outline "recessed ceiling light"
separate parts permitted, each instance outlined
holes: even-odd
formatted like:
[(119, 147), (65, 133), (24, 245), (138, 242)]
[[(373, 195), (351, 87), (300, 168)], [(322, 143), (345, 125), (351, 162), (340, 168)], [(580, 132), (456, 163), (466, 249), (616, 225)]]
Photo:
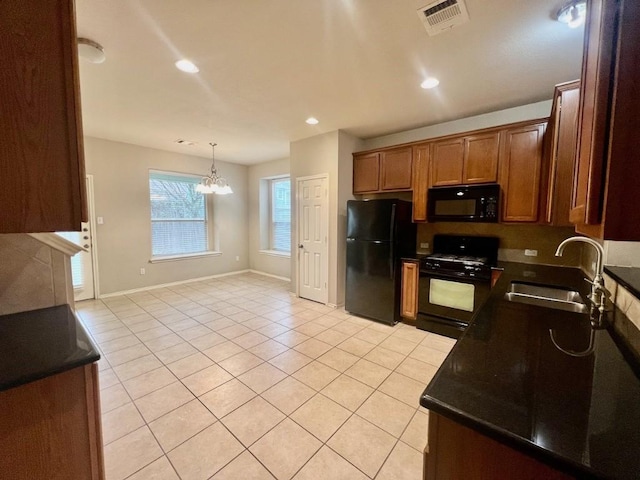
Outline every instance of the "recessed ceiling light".
[(438, 79), (434, 77), (429, 77), (424, 80), (421, 84), (421, 88), (425, 89), (429, 89), (434, 88), (440, 84), (438, 83), (440, 83)]
[(192, 62), (186, 59), (183, 59), (176, 62), (175, 65), (178, 69), (184, 72), (191, 73), (197, 73), (199, 72), (199, 68)]
[(310, 118), (306, 119), (306, 123), (310, 125), (317, 125), (319, 122), (319, 120), (314, 117), (308, 117)]

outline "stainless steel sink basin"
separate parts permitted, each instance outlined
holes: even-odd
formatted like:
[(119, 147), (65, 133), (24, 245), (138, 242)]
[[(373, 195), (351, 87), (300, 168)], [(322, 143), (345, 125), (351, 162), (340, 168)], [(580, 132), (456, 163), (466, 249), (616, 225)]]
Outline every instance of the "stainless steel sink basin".
[(505, 299), (512, 302), (521, 303), (577, 313), (588, 313), (588, 308), (583, 302), (580, 294), (576, 291), (559, 287), (532, 284), (517, 282), (512, 282), (508, 291), (505, 295)]

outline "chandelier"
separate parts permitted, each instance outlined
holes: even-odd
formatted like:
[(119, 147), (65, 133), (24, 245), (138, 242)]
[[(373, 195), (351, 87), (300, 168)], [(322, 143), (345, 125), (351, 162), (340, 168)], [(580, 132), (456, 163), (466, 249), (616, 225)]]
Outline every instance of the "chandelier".
[(208, 194), (215, 193), (219, 195), (225, 195), (233, 192), (226, 179), (218, 175), (215, 163), (215, 149), (216, 143), (209, 143), (212, 147), (212, 162), (211, 171), (209, 175), (202, 177), (201, 182), (196, 187), (196, 191), (203, 194)]

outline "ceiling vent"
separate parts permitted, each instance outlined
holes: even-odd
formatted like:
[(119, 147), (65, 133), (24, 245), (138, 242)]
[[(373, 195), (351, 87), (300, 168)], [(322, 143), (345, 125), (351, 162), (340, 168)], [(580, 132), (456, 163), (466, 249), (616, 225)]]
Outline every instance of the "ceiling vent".
[(468, 22), (469, 18), (467, 10), (463, 0), (439, 0), (430, 3), (420, 8), (417, 12), (427, 31), (430, 36), (434, 36), (450, 29)]

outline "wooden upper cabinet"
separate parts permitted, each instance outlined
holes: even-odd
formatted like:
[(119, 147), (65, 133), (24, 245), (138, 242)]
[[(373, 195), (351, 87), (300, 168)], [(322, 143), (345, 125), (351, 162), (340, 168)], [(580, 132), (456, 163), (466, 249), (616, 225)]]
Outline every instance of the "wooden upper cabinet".
[(600, 223), (601, 206), (600, 202), (603, 183), (603, 167), (606, 155), (608, 110), (609, 106), (608, 98), (611, 90), (611, 69), (614, 52), (616, 0), (592, 0), (588, 4), (585, 35), (580, 96), (578, 142), (578, 157), (575, 170), (570, 219), (572, 223), (594, 225)]
[(579, 102), (579, 93), (580, 81), (576, 80), (556, 86), (554, 97), (548, 132), (550, 163), (548, 182), (549, 187), (547, 200), (546, 223), (555, 226), (571, 226), (569, 215), (571, 207), (571, 199), (574, 169), (576, 161), (577, 133), (577, 118)]
[(2, 210), (0, 217), (0, 233), (8, 233), (80, 230), (82, 221), (87, 219), (84, 165), (75, 20), (73, 0), (54, 0), (43, 2), (36, 0), (3, 0), (0, 6), (0, 29), (3, 33), (0, 45), (0, 61), (4, 67), (0, 71), (0, 103), (2, 110), (0, 117), (0, 130), (3, 140), (0, 144), (0, 177), (2, 184), (0, 191), (0, 203)]
[(387, 191), (410, 190), (412, 187), (412, 147), (405, 147), (397, 149), (384, 151), (380, 152), (380, 190)]
[(455, 137), (433, 143), (431, 158), (431, 186), (447, 186), (467, 184), (488, 183), (497, 182), (500, 135), (500, 131), (492, 131), (472, 135)]
[(640, 94), (637, 84), (640, 72), (640, 3), (636, 0), (590, 0), (587, 4), (587, 10), (580, 96), (577, 161), (575, 172), (570, 221), (576, 225), (576, 231), (602, 239), (640, 241), (640, 209), (636, 208), (640, 186), (640, 151), (637, 138), (639, 124)]
[(430, 174), (431, 182), (431, 186), (437, 186), (458, 185), (462, 184), (463, 178), (464, 152), (464, 138), (454, 138), (442, 141), (434, 142), (432, 145)]
[(412, 190), (412, 147), (408, 146), (376, 152), (355, 153), (353, 157), (353, 194), (385, 192)]
[(427, 192), (429, 184), (429, 166), (430, 144), (425, 142), (425, 144), (415, 145), (413, 149), (413, 203), (412, 218), (413, 222), (425, 222), (427, 219)]
[(354, 155), (353, 164), (353, 193), (362, 193), (375, 192), (379, 190), (380, 164), (380, 153), (370, 153), (368, 154), (358, 154)]
[(469, 136), (464, 138), (464, 152), (463, 175), (462, 180), (464, 184), (487, 183), (497, 183), (500, 135), (500, 132), (491, 132), (489, 133)]
[(503, 133), (503, 139), (501, 147), (501, 168), (500, 183), (503, 191), (502, 206), (502, 222), (537, 222), (539, 214), (541, 174), (543, 166), (543, 138), (546, 126), (545, 122), (507, 129)]

